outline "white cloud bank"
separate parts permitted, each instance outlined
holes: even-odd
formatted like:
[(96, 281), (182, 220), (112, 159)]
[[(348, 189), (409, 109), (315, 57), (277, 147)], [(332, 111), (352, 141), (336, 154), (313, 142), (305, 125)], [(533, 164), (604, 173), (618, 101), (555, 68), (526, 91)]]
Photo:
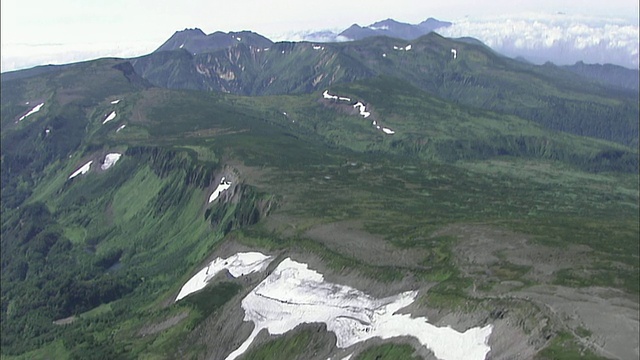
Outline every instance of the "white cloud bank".
[[(478, 39), (499, 52), (512, 57), (521, 56), (536, 63), (551, 61), (557, 64), (572, 64), (579, 60), (588, 63), (611, 63), (631, 68), (638, 68), (639, 28), (637, 21), (590, 16), (554, 14), (528, 13), (516, 15), (506, 15), (498, 17), (466, 18), (455, 21), (451, 27), (437, 30), (441, 35), (449, 37), (473, 37)], [(0, 70), (4, 72), (46, 64), (63, 64), (105, 57), (116, 57), (129, 58), (148, 54), (161, 45), (166, 39), (161, 37), (151, 40), (141, 41), (46, 44), (36, 45), (32, 44), (2, 43), (0, 50), (1, 65)], [(337, 36), (344, 28), (297, 30), (293, 26), (291, 31), (265, 31), (258, 28), (253, 29), (275, 41), (310, 41), (314, 42), (345, 41), (349, 39)], [(450, 17), (440, 19), (451, 21)]]
[(572, 64), (578, 61), (589, 63), (610, 63), (638, 69), (639, 41), (640, 32), (638, 24), (622, 19), (607, 19), (576, 15), (554, 14), (522, 14), (480, 19), (467, 18), (457, 21), (450, 27), (437, 30), (441, 35), (448, 37), (474, 37), (499, 52), (512, 57), (520, 56), (535, 63), (542, 63), (549, 61), (559, 65)]
[(55, 64), (64, 64), (106, 57), (113, 57), (124, 58), (140, 56), (150, 53), (160, 46), (165, 39), (160, 39), (156, 41), (151, 42), (85, 43), (51, 44), (30, 44), (2, 43), (0, 50), (0, 71), (5, 72), (9, 71), (29, 68), (40, 65)]

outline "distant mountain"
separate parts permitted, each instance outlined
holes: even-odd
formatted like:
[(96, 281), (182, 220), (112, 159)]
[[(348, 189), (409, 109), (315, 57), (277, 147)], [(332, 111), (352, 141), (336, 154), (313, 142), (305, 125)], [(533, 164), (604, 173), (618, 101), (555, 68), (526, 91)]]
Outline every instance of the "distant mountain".
[(561, 67), (581, 76), (597, 81), (597, 82), (625, 89), (629, 89), (639, 92), (640, 74), (638, 69), (629, 69), (621, 66), (610, 64), (586, 64), (581, 61), (573, 65)]
[(378, 35), (378, 30), (371, 29), (367, 27), (362, 27), (357, 24), (353, 24), (347, 29), (340, 33), (339, 36), (343, 36), (349, 40), (358, 40)]
[(308, 41), (325, 42), (346, 41), (359, 40), (375, 36), (385, 36), (407, 40), (412, 40), (436, 30), (451, 26), (452, 22), (442, 21), (433, 18), (430, 18), (418, 24), (411, 24), (399, 22), (392, 19), (388, 19), (371, 24), (367, 26), (361, 26), (356, 23), (339, 33), (326, 30), (306, 34), (302, 37)]
[[(637, 113), (638, 109), (637, 93), (625, 92), (620, 95), (625, 104), (603, 100), (611, 97), (612, 86), (603, 84), (598, 84), (556, 66), (526, 64), (500, 55), (484, 45), (468, 39), (460, 41), (444, 38), (434, 32), (411, 41), (379, 36), (357, 41), (337, 43), (281, 42), (272, 44), (269, 49), (252, 47), (241, 43), (205, 54), (194, 54), (183, 51), (159, 52), (131, 60), (136, 72), (156, 86), (171, 88), (227, 92), (244, 95), (270, 95), (313, 92), (338, 84), (384, 76), (400, 79), (443, 99), (465, 105), (514, 115), (539, 123), (547, 128), (614, 141), (629, 145), (637, 145), (638, 133)], [(602, 121), (603, 117), (617, 120), (605, 125)]]
[(386, 36), (408, 40), (412, 40), (429, 33), (440, 28), (449, 26), (453, 23), (440, 21), (432, 18), (430, 18), (416, 25), (396, 21), (392, 19), (388, 19), (374, 23), (365, 27), (355, 24), (339, 34), (339, 36), (352, 40), (360, 40), (368, 37), (377, 36)]
[(204, 53), (230, 47), (240, 43), (250, 46), (262, 48), (271, 46), (273, 42), (265, 37), (256, 33), (249, 31), (233, 32), (225, 33), (220, 31), (207, 35), (199, 28), (178, 31), (156, 50), (156, 52), (183, 49), (193, 54)]

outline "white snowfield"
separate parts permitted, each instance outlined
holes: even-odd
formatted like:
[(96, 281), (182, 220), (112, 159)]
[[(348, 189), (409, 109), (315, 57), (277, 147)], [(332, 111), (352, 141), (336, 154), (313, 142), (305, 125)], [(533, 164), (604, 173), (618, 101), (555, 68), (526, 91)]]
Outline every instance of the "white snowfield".
[(116, 133), (119, 132), (126, 127), (126, 124), (121, 125), (117, 130), (116, 128)]
[(220, 183), (218, 186), (210, 196), (208, 203), (209, 202), (210, 203), (217, 199), (220, 194), (231, 186), (231, 182), (226, 181), (224, 176), (222, 178)]
[(358, 102), (354, 105), (352, 106), (355, 108), (359, 108), (360, 115), (364, 117), (365, 118), (369, 117), (371, 114), (371, 113), (366, 111), (365, 105), (361, 102)]
[(313, 49), (316, 50), (324, 50), (324, 47), (322, 46), (317, 45), (313, 45)]
[(113, 120), (116, 116), (116, 112), (114, 111), (112, 111), (105, 119), (102, 124), (104, 124), (108, 122), (109, 121)]
[(34, 107), (28, 112), (24, 115), (19, 118), (19, 121), (21, 121), (27, 117), (39, 111), (41, 111), (40, 110), (44, 104), (44, 102), (39, 104)]
[(91, 160), (84, 165), (78, 169), (68, 177), (71, 179), (81, 174), (83, 175), (87, 173), (90, 169), (91, 165), (93, 162), (93, 160)]
[[(359, 115), (363, 116), (364, 118), (368, 118), (372, 113), (366, 110), (366, 106), (361, 102), (359, 101), (352, 106), (359, 110)], [(334, 100), (351, 101), (351, 98), (330, 94), (327, 89), (322, 94), (324, 99)], [(391, 135), (395, 134), (395, 131), (389, 128), (379, 126), (375, 120), (371, 123), (376, 129), (381, 130), (387, 135)], [(410, 45), (408, 45), (408, 46), (410, 50)]]
[(122, 99), (116, 99), (118, 100), (114, 100), (110, 102), (110, 103), (114, 105), (119, 103), (121, 100)]
[(338, 96), (337, 95), (333, 95), (328, 93), (328, 90), (325, 90), (322, 95), (324, 99), (332, 99), (337, 100), (338, 98)]
[(272, 256), (267, 256), (257, 252), (248, 252), (246, 253), (238, 253), (225, 259), (217, 258), (195, 275), (184, 284), (175, 300), (176, 302), (192, 293), (203, 289), (214, 276), (226, 268), (233, 277), (237, 277), (265, 270), (272, 260)]
[(333, 95), (329, 93), (328, 94), (328, 90), (325, 90), (322, 95), (324, 99), (330, 99), (342, 101), (351, 101), (351, 99), (347, 97), (342, 97), (337, 95)]
[(112, 166), (121, 158), (122, 154), (118, 153), (110, 153), (105, 156), (105, 158), (103, 164), (102, 163), (101, 168), (102, 170), (106, 170), (108, 169)]
[(385, 339), (401, 336), (410, 336), (415, 338), (432, 351), (438, 359), (483, 360), (490, 350), (488, 340), (492, 330), (492, 324), (481, 328), (473, 328), (461, 333), (449, 327), (437, 327), (427, 322), (425, 317), (413, 318), (408, 314), (396, 314), (397, 311), (413, 303), (417, 296), (417, 291), (411, 291), (385, 298), (377, 299), (351, 287), (325, 282), (322, 274), (309, 269), (307, 265), (287, 258), (280, 263), (274, 271), (242, 300), (242, 307), (245, 311), (244, 321), (254, 321), (255, 327), (247, 340), (237, 349), (227, 356), (227, 360), (235, 359), (246, 351), (261, 330), (266, 329), (272, 335), (284, 334), (302, 323), (326, 323), (328, 331), (335, 332), (338, 348), (346, 348), (375, 337)]
[(412, 45), (410, 44), (405, 47), (403, 47), (393, 46), (394, 50), (405, 51), (410, 51), (412, 49)]
[(455, 49), (451, 49), (451, 53), (453, 54), (453, 59), (456, 59), (457, 57), (457, 50)]

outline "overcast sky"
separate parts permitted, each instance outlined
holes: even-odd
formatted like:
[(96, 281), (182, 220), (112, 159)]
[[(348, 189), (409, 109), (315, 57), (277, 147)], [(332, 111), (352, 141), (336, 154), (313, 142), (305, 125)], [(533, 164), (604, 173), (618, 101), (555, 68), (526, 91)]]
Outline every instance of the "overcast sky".
[(494, 0), (480, 6), (476, 0), (441, 0), (437, 1), (405, 0), (384, 1), (362, 0), (334, 2), (329, 1), (245, 0), (223, 1), (201, 0), (108, 0), (57, 0), (1, 0), (0, 11), (2, 71), (33, 66), (42, 63), (75, 61), (109, 55), (123, 57), (146, 54), (156, 48), (177, 30), (198, 27), (205, 32), (251, 30), (262, 34), (274, 40), (281, 40), (287, 33), (312, 29), (343, 29), (354, 23), (365, 25), (388, 18), (404, 22), (417, 23), (431, 17), (443, 20), (457, 21), (535, 12), (553, 14), (560, 12), (571, 15), (585, 15), (591, 18), (615, 18), (638, 27), (638, 0), (579, 1), (571, 0), (558, 1), (546, 0)]

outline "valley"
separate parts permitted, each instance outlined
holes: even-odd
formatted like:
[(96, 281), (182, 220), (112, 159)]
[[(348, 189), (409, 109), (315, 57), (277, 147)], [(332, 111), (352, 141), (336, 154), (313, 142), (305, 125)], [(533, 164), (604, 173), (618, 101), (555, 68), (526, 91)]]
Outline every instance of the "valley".
[(2, 359), (86, 358), (203, 359), (555, 359), (592, 358), (630, 359), (638, 356), (639, 262), (637, 93), (587, 81), (558, 68), (528, 65), (497, 56), (476, 44), (462, 43), (433, 34), (409, 42), (379, 37), (341, 44), (274, 43), (260, 53), (242, 43), (193, 55), (181, 50), (160, 51), (137, 59), (101, 59), (2, 79)]

